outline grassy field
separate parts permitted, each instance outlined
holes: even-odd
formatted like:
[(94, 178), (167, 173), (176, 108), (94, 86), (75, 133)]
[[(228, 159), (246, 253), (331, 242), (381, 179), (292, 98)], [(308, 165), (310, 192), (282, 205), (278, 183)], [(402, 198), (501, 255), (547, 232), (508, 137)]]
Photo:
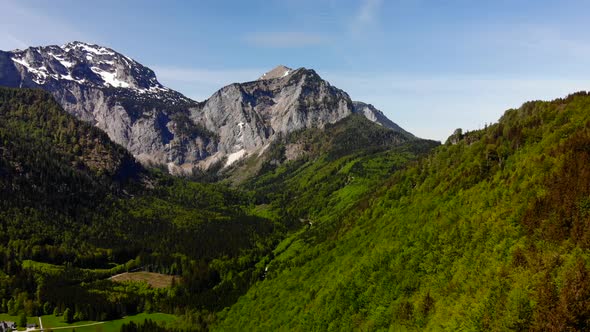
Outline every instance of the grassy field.
[(149, 272), (130, 272), (117, 275), (110, 278), (112, 281), (119, 282), (145, 282), (155, 288), (163, 288), (170, 287), (174, 279), (179, 277), (162, 274)]
[[(119, 332), (123, 324), (128, 323), (132, 321), (138, 323), (142, 322), (147, 319), (163, 324), (167, 324), (174, 321), (178, 318), (173, 315), (161, 313), (142, 313), (137, 315), (131, 316), (116, 320), (103, 322), (87, 321), (81, 321), (70, 324), (63, 322), (62, 316), (58, 317), (51, 315), (47, 315), (41, 316), (45, 332), (49, 330), (63, 332), (71, 332), (75, 329), (76, 332)], [(10, 316), (7, 314), (0, 314), (0, 321), (11, 321), (18, 322), (18, 316)], [(38, 317), (27, 317), (27, 322), (32, 323), (39, 324)]]
[[(69, 324), (63, 321), (63, 316), (45, 315), (41, 317), (44, 329), (62, 327), (68, 327), (72, 325), (84, 325), (88, 324), (97, 323), (94, 321), (82, 321), (76, 322), (72, 324)], [(37, 325), (38, 323), (38, 318), (37, 320)]]
[[(10, 321), (18, 323), (18, 316), (11, 316), (7, 314), (0, 314), (0, 321)], [(27, 317), (27, 323), (34, 323), (38, 325), (39, 322), (37, 317)]]
[[(142, 322), (147, 319), (163, 324), (167, 324), (174, 321), (176, 318), (176, 316), (167, 314), (159, 313), (153, 313), (151, 314), (144, 313), (133, 316), (129, 316), (122, 319), (105, 322), (103, 324), (99, 324), (90, 326), (79, 327), (75, 327), (75, 332), (119, 332), (123, 324), (128, 323), (132, 321), (138, 323)], [(66, 332), (70, 332), (74, 329), (61, 329), (55, 331)], [(75, 323), (74, 326), (80, 325), (84, 325), (86, 324)], [(45, 329), (45, 322), (44, 327)]]

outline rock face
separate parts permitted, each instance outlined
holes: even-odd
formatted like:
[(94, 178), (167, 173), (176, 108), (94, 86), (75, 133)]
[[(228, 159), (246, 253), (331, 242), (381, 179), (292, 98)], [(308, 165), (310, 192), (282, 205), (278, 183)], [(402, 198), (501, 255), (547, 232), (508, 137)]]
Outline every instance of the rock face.
[(229, 165), (243, 156), (263, 152), (278, 135), (302, 129), (315, 127), (322, 128), (329, 123), (334, 123), (354, 113), (362, 114), (372, 121), (403, 134), (409, 139), (414, 139), (413, 135), (404, 130), (371, 105), (360, 102), (353, 102), (346, 92), (332, 86), (311, 69), (301, 68), (294, 70), (284, 66), (278, 66), (255, 81), (226, 86), (217, 92), (202, 104), (191, 109), (191, 117), (194, 122), (219, 134), (218, 153), (211, 160), (219, 160), (225, 156), (229, 156), (225, 165)]
[[(260, 153), (280, 133), (286, 133), (304, 128), (321, 127), (328, 123), (333, 123), (353, 113), (352, 102), (346, 93), (333, 87), (327, 82), (323, 80), (312, 70), (302, 68), (295, 70), (289, 70), (287, 75), (281, 74), (277, 77), (226, 86), (217, 92), (201, 105), (191, 109), (191, 119), (207, 128), (214, 128), (219, 135), (218, 157)], [(269, 73), (277, 73), (276, 69)], [(236, 158), (230, 158), (230, 162)]]
[(153, 71), (130, 58), (105, 47), (79, 42), (73, 42), (62, 46), (32, 47), (25, 50), (17, 50), (10, 52), (0, 52), (0, 85), (15, 87), (40, 88), (49, 91), (66, 111), (85, 121), (92, 123), (107, 133), (111, 139), (125, 147), (139, 160), (145, 163), (182, 165), (190, 168), (216, 151), (216, 145), (213, 134), (187, 123), (189, 108), (197, 103), (177, 92), (162, 86), (157, 80)]
[(261, 154), (278, 135), (305, 128), (320, 127), (336, 122), (354, 113), (361, 113), (371, 120), (393, 130), (412, 136), (388, 119), (371, 105), (352, 101), (347, 93), (332, 86), (314, 71), (306, 68), (293, 69), (283, 66), (278, 66), (255, 81), (223, 87), (204, 102), (199, 103), (161, 85), (152, 70), (109, 48), (80, 42), (74, 42), (61, 46), (34, 47), (8, 52), (0, 51), (0, 85), (15, 87), (41, 88), (50, 92), (66, 111), (85, 121), (92, 123), (107, 133), (111, 139), (125, 147), (142, 163), (166, 164), (172, 173), (190, 171), (194, 167), (207, 168), (217, 163), (227, 166), (248, 155)]
[(262, 75), (258, 80), (265, 80), (270, 79), (281, 78), (286, 76), (290, 74), (290, 73), (294, 70), (290, 68), (282, 65), (279, 65), (270, 71)]
[(353, 107), (355, 113), (359, 113), (363, 115), (368, 119), (387, 128), (391, 129), (398, 132), (406, 134), (410, 137), (414, 137), (413, 134), (406, 131), (398, 125), (386, 117), (380, 110), (376, 109), (373, 105), (364, 103), (359, 101), (353, 101)]

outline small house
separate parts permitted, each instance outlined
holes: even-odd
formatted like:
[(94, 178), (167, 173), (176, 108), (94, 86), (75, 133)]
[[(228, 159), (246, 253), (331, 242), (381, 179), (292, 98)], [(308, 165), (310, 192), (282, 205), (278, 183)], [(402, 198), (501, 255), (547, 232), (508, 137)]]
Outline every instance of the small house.
[(0, 321), (0, 332), (10, 332), (17, 329), (16, 324), (15, 322), (7, 321)]

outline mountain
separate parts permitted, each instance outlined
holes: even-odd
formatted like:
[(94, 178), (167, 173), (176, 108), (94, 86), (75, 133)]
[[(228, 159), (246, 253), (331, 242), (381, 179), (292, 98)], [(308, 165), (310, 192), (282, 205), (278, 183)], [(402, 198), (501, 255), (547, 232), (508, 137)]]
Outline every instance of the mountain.
[[(320, 226), (325, 222), (331, 222), (335, 217), (347, 213), (393, 173), (422, 158), (439, 146), (438, 142), (426, 140), (402, 140), (402, 134), (380, 127), (358, 114), (354, 114), (336, 123), (327, 125), (324, 129), (307, 129), (289, 134), (287, 138), (273, 143), (269, 148), (268, 155), (255, 175), (246, 176), (240, 186), (255, 192), (257, 203), (266, 205), (280, 217), (283, 222), (299, 224), (301, 220), (309, 220)], [(248, 171), (248, 167), (238, 167), (236, 174), (230, 174), (229, 180), (238, 178)], [(251, 160), (246, 160), (243, 166), (248, 166)]]
[(334, 123), (355, 113), (360, 113), (383, 126), (404, 134), (407, 139), (415, 138), (392, 122), (372, 106), (352, 101), (347, 93), (332, 86), (311, 69), (301, 68), (295, 70), (280, 65), (255, 81), (232, 84), (222, 88), (205, 101), (196, 102), (160, 84), (153, 71), (130, 58), (106, 47), (80, 42), (74, 42), (59, 46), (31, 47), (25, 50), (0, 51), (0, 86), (40, 88), (50, 92), (62, 107), (71, 114), (104, 130), (112, 140), (127, 148), (138, 160), (146, 164), (168, 165), (169, 171), (175, 173), (190, 173), (194, 167), (209, 168), (214, 165), (229, 166), (240, 159), (262, 153), (277, 136), (306, 128), (323, 128), (326, 124)]
[[(103, 321), (144, 312), (184, 313), (172, 330), (255, 330), (546, 331), (589, 330), (590, 320), (590, 94), (582, 92), (551, 101), (535, 101), (507, 111), (498, 122), (472, 132), (454, 131), (445, 144), (419, 139), (386, 121), (372, 105), (353, 101), (309, 69), (280, 67), (255, 81), (229, 85), (199, 104), (157, 85), (149, 71), (117, 69), (118, 63), (132, 63), (108, 49), (90, 45), (68, 44), (45, 59), (46, 51), (2, 52), (0, 78), (7, 85), (39, 87), (49, 90), (0, 88), (0, 311), (6, 318), (75, 311), (75, 321)], [(226, 183), (198, 183), (141, 167), (126, 149), (81, 116), (85, 108), (65, 110), (58, 103), (61, 93), (77, 89), (102, 95), (136, 122), (161, 120), (175, 146), (158, 156), (169, 162), (167, 153), (194, 158), (194, 163), (226, 165), (230, 181), (250, 167), (255, 171), (232, 187)], [(165, 287), (155, 288), (140, 280), (122, 283), (108, 277), (138, 269), (158, 274)], [(80, 57), (79, 51), (112, 58), (99, 59), (86, 70), (56, 71)], [(185, 148), (200, 138), (194, 149), (213, 146), (197, 157)], [(144, 323), (144, 330), (166, 330), (151, 323)]]
[[(111, 141), (104, 132), (64, 111), (49, 93), (38, 89), (0, 88), (0, 234), (0, 312), (12, 315), (25, 311), (28, 316), (73, 308), (85, 319), (98, 320), (112, 319), (141, 311), (145, 304), (156, 311), (174, 312), (178, 308), (202, 308), (216, 310), (232, 303), (257, 279), (258, 269), (252, 264), (270, 253), (283, 226), (253, 213), (251, 194), (219, 184), (202, 184), (143, 169), (123, 147)], [(175, 276), (177, 282), (173, 293), (131, 285), (121, 285), (107, 278), (132, 269), (142, 269)], [(12, 307), (7, 301), (18, 303)]]
[[(535, 101), (507, 111), (498, 122), (480, 130), (468, 132), (457, 130), (447, 144), (437, 147), (426, 157), (381, 177), (360, 200), (334, 205), (332, 199), (313, 205), (317, 197), (322, 198), (322, 177), (343, 172), (338, 198), (345, 199), (355, 192), (356, 175), (367, 170), (353, 165), (303, 174), (304, 169), (274, 174), (276, 179), (304, 176), (288, 188), (302, 187), (314, 193), (311, 197), (284, 198), (280, 203), (296, 212), (310, 213), (304, 221), (311, 220), (312, 224), (286, 238), (265, 261), (266, 271), (263, 280), (255, 285), (234, 305), (220, 314), (214, 330), (250, 330), (339, 331), (348, 330), (440, 331), (584, 331), (590, 326), (590, 185), (590, 94), (581, 92), (552, 101)], [(278, 201), (284, 189), (270, 188)], [(305, 212), (306, 203), (313, 207)]]
[[(104, 132), (65, 113), (49, 94), (38, 90), (0, 88), (0, 189), (5, 197), (29, 199), (39, 202), (43, 201), (42, 197), (52, 202), (79, 198), (94, 191), (105, 183), (112, 187), (113, 181), (123, 184), (133, 180), (138, 180), (143, 172), (142, 168), (124, 148), (112, 142)], [(44, 185), (32, 185), (36, 180), (43, 181)]]
[(198, 140), (185, 139), (183, 129), (194, 129), (189, 125), (183, 125), (183, 121), (187, 116), (189, 106), (197, 103), (176, 92), (164, 87), (158, 82), (153, 71), (126, 56), (105, 47), (79, 42), (73, 42), (60, 46), (32, 47), (27, 49), (0, 53), (0, 85), (16, 87), (41, 88), (51, 93), (61, 106), (69, 113), (104, 130), (111, 139), (127, 148), (139, 161), (160, 163), (173, 162), (180, 163), (186, 161), (194, 162), (201, 159), (215, 148), (208, 134), (201, 131)]
[[(212, 161), (221, 160), (226, 156), (225, 166), (228, 166), (244, 156), (261, 154), (277, 137), (300, 130), (310, 128), (322, 128), (348, 117), (357, 112), (362, 112), (363, 115), (371, 113), (356, 108), (347, 93), (330, 85), (313, 70), (304, 68), (293, 70), (280, 65), (255, 81), (234, 84), (224, 87), (203, 103), (191, 110), (191, 119), (214, 131), (219, 135), (218, 155), (212, 156)], [(381, 117), (373, 117), (374, 121), (401, 134), (404, 140), (415, 139), (412, 135), (404, 131), (381, 114)]]
[(275, 172), (283, 164), (289, 164), (288, 169), (297, 174), (297, 169), (292, 165), (301, 165), (301, 162), (334, 164), (340, 158), (350, 158), (361, 155), (371, 158), (388, 151), (397, 151), (401, 148), (413, 156), (418, 156), (441, 144), (438, 142), (414, 138), (405, 132), (391, 130), (366, 118), (363, 114), (354, 113), (337, 122), (327, 124), (322, 128), (309, 128), (297, 130), (284, 135), (279, 135), (262, 154), (255, 154), (244, 159), (225, 171), (221, 172), (221, 176), (235, 184), (243, 184), (260, 178), (269, 176), (268, 172)]

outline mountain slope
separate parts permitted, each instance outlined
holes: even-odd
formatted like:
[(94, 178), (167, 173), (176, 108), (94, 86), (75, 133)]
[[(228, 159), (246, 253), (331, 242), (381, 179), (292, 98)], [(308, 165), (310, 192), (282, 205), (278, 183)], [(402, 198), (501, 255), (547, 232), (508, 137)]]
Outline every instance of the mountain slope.
[(257, 284), (233, 306), (220, 315), (217, 330), (245, 329), (252, 330), (371, 330), (386, 329), (416, 331), (494, 330), (498, 331), (515, 330), (551, 331), (582, 330), (589, 326), (590, 270), (587, 203), (590, 179), (588, 146), (590, 142), (590, 98), (585, 92), (551, 102), (530, 102), (515, 110), (507, 111), (499, 122), (483, 130), (462, 134), (457, 144), (443, 146), (415, 165), (394, 174), (368, 199), (349, 212), (304, 230), (288, 239), (276, 248), (264, 281)]
[(214, 150), (213, 134), (198, 128), (193, 124), (185, 125), (189, 107), (197, 103), (177, 92), (164, 87), (158, 82), (153, 71), (131, 59), (106, 47), (79, 42), (73, 42), (60, 46), (35, 47), (0, 53), (0, 85), (16, 87), (41, 88), (51, 93), (65, 110), (82, 120), (90, 123), (105, 131), (111, 139), (125, 147), (141, 161), (161, 164), (171, 162), (178, 164), (195, 162), (204, 158)]
[(375, 123), (379, 124), (385, 127), (393, 130), (397, 132), (403, 133), (410, 137), (413, 137), (413, 135), (405, 130), (389, 119), (379, 110), (374, 107), (373, 105), (364, 103), (359, 101), (353, 101), (353, 110), (355, 113), (359, 113), (363, 115), (368, 119)]
[[(229, 305), (256, 279), (259, 272), (254, 263), (269, 253), (283, 227), (266, 218), (257, 216), (253, 208), (253, 198), (249, 193), (217, 184), (199, 184), (143, 170), (124, 148), (112, 142), (105, 133), (65, 112), (48, 93), (40, 90), (0, 88), (0, 255), (2, 259), (0, 266), (0, 310), (4, 311), (9, 300), (29, 316), (41, 314), (42, 310), (73, 308), (87, 319), (98, 320), (110, 319), (141, 311), (147, 304), (152, 310), (171, 312), (182, 309), (213, 310)], [(177, 276), (171, 292), (130, 285), (119, 285), (106, 278), (131, 269), (142, 269)]]
[(41, 91), (0, 88), (0, 173), (2, 197), (14, 203), (18, 201), (33, 202), (50, 207), (59, 202), (71, 201), (72, 207), (77, 200), (91, 200), (93, 194), (110, 190), (115, 179), (121, 184), (139, 179), (142, 169), (125, 149), (111, 142), (104, 132), (80, 121), (63, 111), (50, 95)]
[[(229, 155), (228, 166), (234, 161), (246, 156), (260, 154), (279, 136), (303, 129), (312, 128), (321, 128), (350, 116), (356, 112), (352, 102), (347, 93), (330, 85), (313, 70), (302, 68), (292, 70), (283, 66), (279, 66), (268, 73), (268, 76), (256, 81), (230, 85), (221, 89), (199, 107), (191, 109), (191, 116), (196, 123), (200, 123), (207, 128), (216, 128), (220, 138), (219, 161), (225, 155)], [(384, 126), (401, 133), (407, 139), (415, 138), (397, 126), (389, 127), (390, 120)], [(383, 116), (376, 121), (387, 119)], [(240, 158), (230, 158), (238, 155)], [(275, 76), (276, 72), (283, 73)]]
[[(380, 127), (362, 116), (354, 114), (334, 124), (330, 124), (322, 129), (308, 129), (290, 133), (284, 140), (276, 141), (269, 147), (267, 156), (255, 175), (247, 176), (241, 186), (254, 191), (260, 203), (269, 203), (279, 214), (287, 211), (290, 216), (287, 220), (297, 220), (310, 217), (315, 219), (322, 213), (332, 213), (334, 209), (344, 214), (348, 209), (347, 204), (355, 204), (390, 174), (410, 162), (425, 155), (440, 143), (424, 140), (406, 140), (402, 134)], [(251, 162), (247, 160), (228, 176), (230, 180), (248, 173)], [(330, 209), (325, 209), (327, 201), (331, 201)], [(348, 202), (337, 208), (332, 205), (340, 205), (340, 201)]]
[(194, 167), (209, 168), (215, 165), (229, 166), (236, 160), (259, 153), (280, 134), (306, 128), (319, 128), (342, 119), (356, 112), (360, 112), (372, 120), (396, 131), (405, 132), (379, 112), (370, 107), (356, 108), (346, 93), (332, 86), (313, 71), (303, 68), (295, 70), (282, 66), (277, 67), (256, 81), (225, 86), (201, 104), (159, 84), (153, 71), (130, 58), (106, 47), (80, 42), (74, 42), (59, 46), (33, 47), (26, 49), (0, 53), (0, 86), (40, 88), (50, 92), (67, 112), (104, 130), (112, 140), (127, 148), (136, 158), (146, 164), (167, 165), (171, 173), (191, 173)]
[(233, 183), (239, 184), (264, 177), (266, 173), (286, 163), (291, 163), (292, 172), (297, 175), (296, 165), (307, 162), (311, 163), (322, 161), (328, 164), (337, 159), (349, 156), (362, 155), (371, 158), (383, 152), (392, 152), (409, 147), (412, 153), (419, 155), (438, 145), (438, 142), (419, 139), (403, 131), (394, 131), (370, 120), (361, 114), (354, 113), (332, 124), (328, 124), (322, 128), (301, 129), (284, 135), (279, 134), (277, 138), (266, 148), (263, 154), (255, 154), (238, 163), (221, 174)]

